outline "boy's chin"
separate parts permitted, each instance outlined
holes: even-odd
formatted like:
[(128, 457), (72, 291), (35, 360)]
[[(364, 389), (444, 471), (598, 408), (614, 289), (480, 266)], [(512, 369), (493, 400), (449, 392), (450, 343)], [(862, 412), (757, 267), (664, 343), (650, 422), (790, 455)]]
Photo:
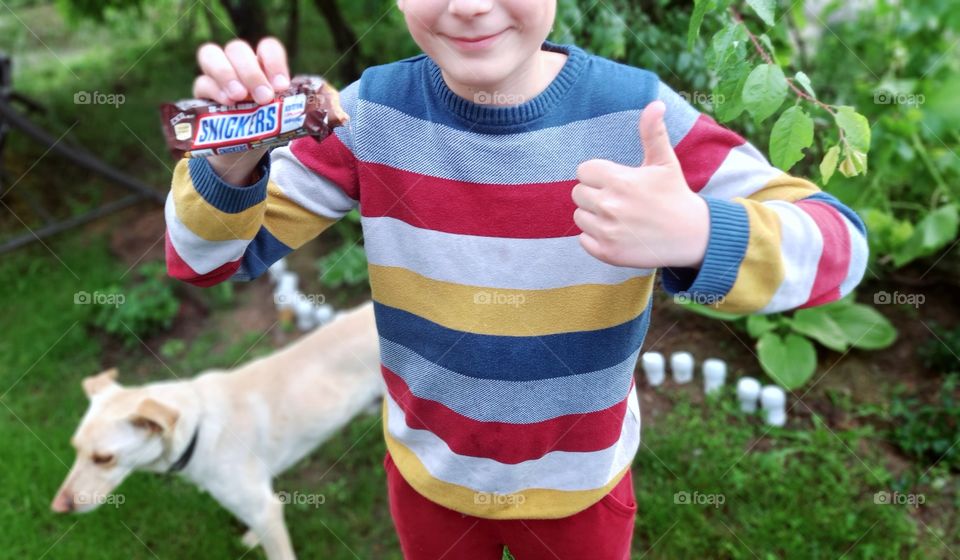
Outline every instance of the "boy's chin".
[(496, 60), (482, 61), (472, 60), (470, 61), (452, 61), (448, 66), (443, 68), (447, 75), (461, 85), (479, 91), (488, 91), (504, 81), (512, 73), (508, 61)]

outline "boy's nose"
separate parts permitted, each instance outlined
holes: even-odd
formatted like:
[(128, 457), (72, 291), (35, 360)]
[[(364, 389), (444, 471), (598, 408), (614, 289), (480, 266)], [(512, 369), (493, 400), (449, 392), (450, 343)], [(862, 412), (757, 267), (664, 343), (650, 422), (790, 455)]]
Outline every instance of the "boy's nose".
[(492, 9), (493, 4), (492, 0), (450, 0), (448, 4), (448, 12), (453, 15), (464, 17), (474, 16), (488, 12)]

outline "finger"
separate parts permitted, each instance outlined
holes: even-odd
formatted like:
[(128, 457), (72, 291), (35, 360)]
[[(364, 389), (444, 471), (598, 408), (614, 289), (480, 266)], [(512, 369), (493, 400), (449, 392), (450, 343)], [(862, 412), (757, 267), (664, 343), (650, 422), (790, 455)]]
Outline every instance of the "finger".
[(201, 74), (195, 78), (193, 86), (193, 98), (213, 99), (219, 103), (227, 105), (231, 103), (230, 97), (219, 85), (213, 78), (205, 74)]
[(258, 42), (257, 53), (257, 57), (266, 76), (276, 91), (282, 91), (286, 89), (290, 86), (290, 76), (289, 72), (286, 52), (282, 44), (275, 38), (271, 37), (267, 37)]
[(574, 222), (581, 231), (596, 237), (600, 235), (602, 221), (600, 217), (581, 208), (574, 209), (573, 218)]
[(197, 60), (202, 72), (217, 82), (219, 89), (224, 90), (233, 101), (239, 101), (247, 98), (248, 92), (240, 82), (234, 69), (222, 48), (212, 43), (206, 43), (199, 48), (197, 54)]
[(644, 152), (644, 165), (679, 165), (676, 155), (672, 147), (664, 119), (666, 107), (662, 101), (653, 101), (642, 112), (639, 125), (640, 134)]
[(577, 178), (583, 185), (597, 189), (609, 188), (622, 190), (633, 188), (637, 184), (636, 175), (640, 168), (630, 167), (606, 160), (596, 159), (582, 163), (578, 168)]
[(275, 98), (275, 92), (260, 66), (258, 58), (248, 43), (238, 39), (234, 39), (225, 46), (224, 51), (238, 76), (241, 83), (251, 95), (255, 102), (259, 104), (267, 104)]
[(571, 196), (577, 207), (591, 213), (597, 213), (599, 208), (598, 197), (601, 191), (598, 189), (590, 187), (579, 182), (571, 191)]
[(579, 235), (578, 239), (581, 245), (588, 254), (600, 260), (605, 260), (606, 254), (601, 243), (598, 242), (596, 238), (592, 236), (588, 233), (584, 232)]

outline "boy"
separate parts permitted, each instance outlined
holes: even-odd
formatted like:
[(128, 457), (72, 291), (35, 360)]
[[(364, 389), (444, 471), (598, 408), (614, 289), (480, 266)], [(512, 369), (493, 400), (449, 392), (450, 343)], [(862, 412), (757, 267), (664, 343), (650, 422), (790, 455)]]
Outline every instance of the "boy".
[[(168, 270), (173, 276), (198, 285), (258, 277), (272, 263), (313, 238), (355, 207), (360, 209), (386, 384), (383, 425), (388, 451), (384, 461), (391, 512), (406, 559), (498, 559), (505, 544), (517, 558), (628, 559), (636, 509), (630, 466), (639, 445), (640, 415), (632, 375), (648, 326), (656, 268), (663, 268), (663, 289), (737, 313), (766, 313), (827, 303), (851, 292), (865, 273), (867, 250), (864, 224), (855, 213), (811, 183), (774, 169), (752, 145), (695, 110), (653, 74), (545, 40), (555, 19), (555, 0), (397, 0), (412, 36), (426, 54), (371, 68), (340, 93), (351, 122), (321, 142), (306, 137), (276, 150), (179, 162), (166, 210)], [(201, 47), (194, 95), (226, 102), (251, 97), (263, 104), (290, 82), (283, 47), (269, 38), (253, 49), (241, 41)]]

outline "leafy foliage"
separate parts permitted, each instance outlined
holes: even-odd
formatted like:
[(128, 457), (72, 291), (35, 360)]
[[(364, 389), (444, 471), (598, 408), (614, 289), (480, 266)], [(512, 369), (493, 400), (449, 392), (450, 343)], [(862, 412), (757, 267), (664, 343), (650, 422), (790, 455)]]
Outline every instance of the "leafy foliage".
[(167, 276), (165, 265), (161, 260), (144, 264), (137, 268), (136, 278), (121, 285), (115, 284), (108, 288), (104, 293), (122, 296), (122, 301), (115, 305), (98, 305), (96, 313), (92, 316), (92, 324), (113, 335), (117, 336), (130, 345), (145, 337), (170, 327), (179, 309), (179, 301), (174, 293), (173, 280)]
[(942, 463), (947, 465), (953, 470), (960, 470), (960, 446), (955, 445), (960, 439), (960, 399), (958, 393), (959, 374), (953, 374), (946, 379), (935, 402), (927, 402), (917, 395), (908, 396), (898, 395), (892, 403), (890, 412), (893, 422), (892, 439), (906, 454), (932, 465)]
[(717, 312), (705, 306), (689, 303), (682, 304), (692, 311), (714, 318), (734, 322), (744, 329), (750, 337), (756, 339), (756, 351), (762, 370), (776, 383), (789, 390), (797, 389), (807, 383), (815, 373), (817, 364), (817, 354), (814, 341), (836, 352), (844, 352), (852, 347), (865, 350), (875, 350), (888, 347), (896, 340), (897, 332), (894, 326), (873, 307), (855, 302), (852, 293), (846, 297), (825, 305), (797, 310), (789, 314), (751, 315), (743, 316)]

